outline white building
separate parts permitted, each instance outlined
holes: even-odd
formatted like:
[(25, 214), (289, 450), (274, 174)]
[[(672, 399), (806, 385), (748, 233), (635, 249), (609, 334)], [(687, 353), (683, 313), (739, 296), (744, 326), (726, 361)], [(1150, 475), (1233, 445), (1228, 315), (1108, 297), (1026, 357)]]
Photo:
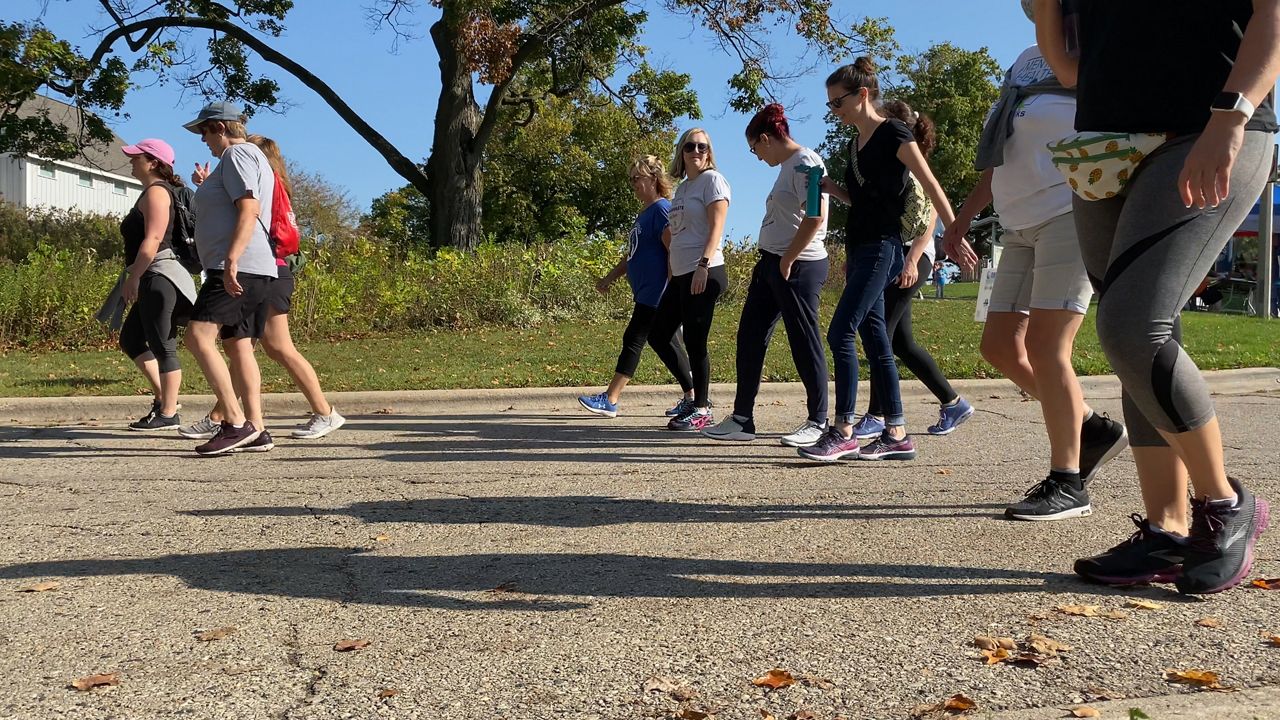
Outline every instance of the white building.
[[(86, 147), (80, 155), (69, 160), (50, 160), (31, 155), (0, 154), (0, 198), (21, 207), (51, 207), (77, 210), (81, 212), (124, 216), (134, 204), (142, 192), (142, 185), (129, 174), (129, 160), (119, 149), (127, 144), (115, 134), (109, 145)], [(47, 112), (49, 119), (74, 129), (79, 127), (79, 109), (42, 96), (36, 96), (22, 105), (17, 112), (21, 116), (33, 116)]]

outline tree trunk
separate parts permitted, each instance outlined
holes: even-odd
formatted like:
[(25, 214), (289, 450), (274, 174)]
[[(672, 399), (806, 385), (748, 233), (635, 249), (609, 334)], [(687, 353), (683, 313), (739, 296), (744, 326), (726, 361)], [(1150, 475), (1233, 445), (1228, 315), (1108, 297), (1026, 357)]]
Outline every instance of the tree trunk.
[(445, 3), (445, 16), (432, 25), (430, 33), (440, 59), (441, 92), (437, 108), (431, 154), (427, 164), (427, 173), (431, 187), (429, 197), (432, 244), (470, 250), (482, 243), (482, 177), (480, 168), (483, 149), (474, 141), (481, 122), (481, 112), (474, 98), (472, 78), (452, 42), (447, 24), (450, 8)]

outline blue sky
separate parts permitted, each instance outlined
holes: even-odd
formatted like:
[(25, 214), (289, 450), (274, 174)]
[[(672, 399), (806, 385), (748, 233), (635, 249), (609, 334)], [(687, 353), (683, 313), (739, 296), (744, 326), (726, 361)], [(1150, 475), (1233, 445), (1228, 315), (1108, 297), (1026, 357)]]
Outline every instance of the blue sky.
[[(365, 16), (364, 3), (350, 0), (300, 0), (289, 14), (287, 33), (276, 46), (330, 84), (352, 107), (412, 159), (423, 159), (429, 151), (438, 86), (436, 59), (426, 32), (437, 11), (419, 11), (416, 40), (402, 41), (393, 51), (394, 37), (386, 30), (375, 32)], [(705, 32), (691, 26), (688, 20), (669, 17), (653, 10), (644, 40), (655, 64), (691, 74), (705, 117), (697, 123), (708, 130), (716, 146), (718, 164), (734, 189), (726, 230), (733, 239), (757, 233), (766, 195), (777, 173), (750, 155), (742, 136), (748, 117), (726, 109), (726, 82), (734, 70), (732, 62), (715, 48)], [(276, 138), (291, 160), (349, 190), (361, 211), (379, 194), (405, 184), (376, 152), (343, 123), (325, 103), (282, 71), (274, 73), (290, 106), (279, 114), (260, 112), (252, 121), (251, 130)], [(1018, 0), (911, 0), (864, 0), (852, 3), (836, 2), (838, 11), (853, 16), (887, 17), (905, 51), (920, 51), (945, 40), (970, 50), (985, 46), (1006, 67), (1033, 39), (1033, 27), (1023, 14)], [(175, 146), (179, 170), (187, 174), (193, 163), (210, 159), (197, 137), (181, 129), (203, 103), (195, 96), (182, 97), (175, 86), (139, 87), (130, 93), (125, 109), (129, 117), (112, 121), (117, 133), (130, 142), (147, 137), (162, 137)], [(80, 45), (87, 54), (97, 43), (90, 29), (107, 25), (96, 4), (88, 0), (7, 0), (5, 16), (29, 21), (47, 8), (44, 20), (54, 31)], [(831, 68), (819, 67), (811, 76), (794, 83), (785, 92), (794, 135), (800, 143), (816, 147), (825, 135), (823, 79)], [(779, 57), (805, 67), (804, 45), (780, 33), (775, 42)]]

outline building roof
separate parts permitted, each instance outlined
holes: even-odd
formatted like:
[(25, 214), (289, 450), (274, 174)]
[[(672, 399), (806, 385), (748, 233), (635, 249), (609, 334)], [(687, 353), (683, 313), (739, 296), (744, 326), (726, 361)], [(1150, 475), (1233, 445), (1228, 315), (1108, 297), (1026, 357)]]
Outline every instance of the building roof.
[[(128, 159), (119, 149), (127, 143), (112, 131), (112, 141), (108, 144), (95, 144), (84, 147), (79, 155), (65, 160), (65, 162), (126, 177), (130, 177), (130, 164)], [(16, 112), (21, 117), (30, 117), (47, 112), (50, 120), (70, 129), (73, 133), (79, 131), (81, 110), (71, 105), (40, 95), (36, 95), (21, 105)]]

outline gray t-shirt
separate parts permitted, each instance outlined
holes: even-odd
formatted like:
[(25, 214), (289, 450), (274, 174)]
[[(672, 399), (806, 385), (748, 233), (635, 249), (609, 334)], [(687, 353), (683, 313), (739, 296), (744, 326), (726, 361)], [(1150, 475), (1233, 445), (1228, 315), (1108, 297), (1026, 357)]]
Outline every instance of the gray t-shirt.
[[(730, 186), (722, 175), (714, 170), (707, 170), (694, 179), (682, 181), (675, 191), (669, 216), (669, 223), (671, 234), (670, 263), (672, 276), (684, 275), (695, 271), (705, 250), (710, 230), (710, 225), (707, 216), (707, 207), (718, 200), (730, 201)], [(725, 264), (721, 249), (722, 238), (717, 238), (717, 245), (708, 265), (717, 266)]]
[[(781, 256), (787, 252), (806, 214), (806, 205), (808, 193), (806, 173), (797, 171), (798, 167), (805, 166), (825, 168), (822, 159), (810, 149), (802, 147), (779, 166), (779, 174), (766, 201), (766, 212), (759, 234), (758, 245), (761, 250)], [(800, 254), (797, 259), (803, 261), (820, 260), (827, 257), (824, 241), (827, 234), (827, 218), (824, 217), (819, 228), (810, 243)]]
[(238, 272), (277, 277), (276, 264), (265, 227), (270, 227), (274, 185), (274, 174), (266, 157), (258, 147), (247, 141), (233, 145), (224, 151), (217, 164), (196, 191), (195, 200), (196, 221), (195, 240), (201, 263), (207, 269), (223, 269), (235, 230), (239, 214), (236, 201), (246, 196), (260, 200), (260, 222), (255, 221), (250, 242), (238, 261)]

